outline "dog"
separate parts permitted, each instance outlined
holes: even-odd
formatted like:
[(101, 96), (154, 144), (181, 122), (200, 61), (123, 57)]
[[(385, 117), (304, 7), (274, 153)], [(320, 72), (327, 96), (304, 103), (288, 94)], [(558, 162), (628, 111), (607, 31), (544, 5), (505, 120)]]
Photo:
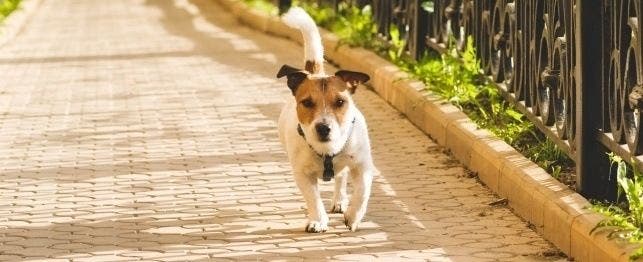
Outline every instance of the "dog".
[[(356, 231), (366, 212), (368, 200), (370, 196), (373, 177), (378, 172), (373, 162), (367, 127), (364, 116), (357, 108), (351, 97), (359, 85), (367, 82), (370, 77), (364, 73), (345, 70), (338, 71), (333, 75), (326, 75), (324, 71), (323, 47), (317, 26), (310, 16), (301, 8), (293, 7), (281, 18), (287, 25), (300, 30), (304, 40), (304, 70), (284, 64), (277, 73), (277, 78), (286, 77), (288, 87), (293, 95), (282, 109), (278, 124), (280, 140), (286, 150), (294, 175), (294, 179), (307, 204), (308, 220), (305, 232), (316, 233), (327, 231), (329, 219), (320, 196), (318, 178), (328, 181), (335, 177), (335, 184), (331, 212), (344, 214), (344, 222), (350, 231)], [(349, 203), (346, 190), (347, 184), (347, 176), (351, 178), (353, 192)]]

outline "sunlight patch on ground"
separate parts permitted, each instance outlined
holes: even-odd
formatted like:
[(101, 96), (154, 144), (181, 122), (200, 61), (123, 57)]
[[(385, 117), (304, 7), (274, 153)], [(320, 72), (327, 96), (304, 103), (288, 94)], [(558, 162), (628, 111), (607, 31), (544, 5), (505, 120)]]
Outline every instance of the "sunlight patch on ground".
[[(405, 202), (398, 199), (395, 199), (391, 202), (396, 205), (402, 212), (406, 213), (405, 217), (410, 220), (410, 222), (419, 228), (426, 229), (423, 223), (419, 221), (419, 220), (416, 216), (412, 214), (412, 212), (408, 206)], [(395, 190), (393, 188), (387, 181), (383, 176), (379, 175), (373, 179), (378, 182), (373, 184), (373, 186), (379, 186), (386, 196), (396, 196)]]

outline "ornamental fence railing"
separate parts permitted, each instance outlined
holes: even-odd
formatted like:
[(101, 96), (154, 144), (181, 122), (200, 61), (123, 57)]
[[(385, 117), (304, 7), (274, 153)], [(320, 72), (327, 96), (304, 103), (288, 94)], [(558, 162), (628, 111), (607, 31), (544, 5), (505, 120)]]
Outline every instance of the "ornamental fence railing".
[[(506, 99), (515, 105), (541, 131), (558, 145), (576, 164), (576, 189), (589, 198), (613, 198), (615, 194), (615, 171), (613, 173), (606, 153), (613, 152), (643, 171), (643, 133), (640, 110), (643, 105), (643, 46), (641, 36), (643, 5), (640, 0), (583, 1), (575, 0), (344, 0), (354, 5), (371, 5), (378, 32), (383, 37), (389, 37), (389, 28), (394, 25), (407, 40), (406, 52), (417, 59), (428, 47), (442, 52), (447, 48), (464, 49), (467, 37), (472, 37), (483, 70), (502, 92)], [(336, 7), (341, 0), (316, 0), (320, 3)], [(282, 10), (290, 5), (290, 0), (276, 0)]]

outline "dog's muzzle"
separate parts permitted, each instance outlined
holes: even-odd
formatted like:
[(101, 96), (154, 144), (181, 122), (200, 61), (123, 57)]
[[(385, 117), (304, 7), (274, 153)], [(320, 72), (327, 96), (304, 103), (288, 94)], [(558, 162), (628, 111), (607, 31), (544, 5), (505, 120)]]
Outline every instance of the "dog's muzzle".
[(323, 123), (319, 123), (315, 125), (315, 129), (317, 133), (318, 137), (320, 141), (325, 142), (329, 141), (329, 137), (331, 129), (327, 124)]
[[(347, 139), (342, 147), (340, 151), (334, 154), (321, 154), (315, 151), (313, 147), (306, 141), (306, 137), (300, 124), (297, 125), (297, 132), (306, 142), (311, 150), (321, 158), (323, 163), (323, 181), (329, 181), (333, 178), (335, 173), (333, 163), (332, 161), (334, 157), (342, 153), (347, 143), (349, 142), (353, 127), (357, 119), (353, 118), (348, 133)], [(327, 139), (330, 132), (330, 127), (326, 124), (320, 123), (315, 126), (316, 131), (321, 139), (323, 133)]]

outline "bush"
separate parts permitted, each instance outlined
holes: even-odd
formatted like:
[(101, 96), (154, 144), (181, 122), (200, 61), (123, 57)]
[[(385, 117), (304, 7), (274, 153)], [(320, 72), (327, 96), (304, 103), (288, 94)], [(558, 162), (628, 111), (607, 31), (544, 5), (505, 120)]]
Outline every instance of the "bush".
[[(617, 237), (626, 239), (633, 243), (643, 243), (643, 175), (637, 168), (633, 168), (630, 173), (627, 164), (619, 157), (610, 152), (609, 156), (612, 164), (617, 166), (617, 172), (616, 177), (618, 188), (618, 197), (625, 195), (627, 202), (620, 205), (616, 204), (597, 203), (591, 209), (609, 217), (598, 223), (592, 231), (593, 232), (598, 229), (604, 229), (609, 231), (608, 237)], [(643, 257), (643, 248), (640, 248), (632, 254), (631, 259), (635, 259)]]
[(9, 14), (17, 8), (20, 2), (20, 0), (0, 0), (0, 21), (4, 20)]

